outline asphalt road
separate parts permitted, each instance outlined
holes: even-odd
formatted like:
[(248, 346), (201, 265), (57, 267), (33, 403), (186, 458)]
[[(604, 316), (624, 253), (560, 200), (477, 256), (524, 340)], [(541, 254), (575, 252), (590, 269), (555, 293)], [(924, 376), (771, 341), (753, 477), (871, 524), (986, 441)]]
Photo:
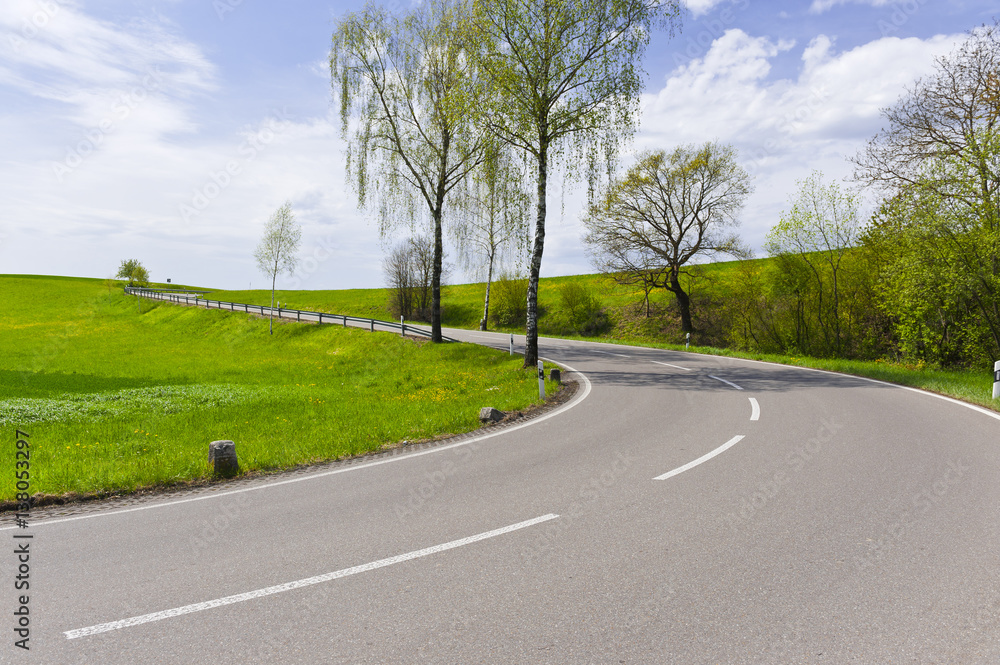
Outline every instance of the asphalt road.
[[(2, 557), (4, 634), (0, 661), (15, 663), (236, 663), (1000, 663), (1000, 417), (924, 393), (845, 376), (767, 364), (658, 350), (543, 339), (540, 355), (576, 370), (581, 390), (561, 409), (516, 429), (329, 471), (181, 503), (151, 503), (129, 512), (105, 511), (31, 526), (31, 652), (15, 648), (15, 554)], [(507, 348), (508, 336), (446, 330), (451, 337)], [(24, 530), (0, 530), (10, 552)]]

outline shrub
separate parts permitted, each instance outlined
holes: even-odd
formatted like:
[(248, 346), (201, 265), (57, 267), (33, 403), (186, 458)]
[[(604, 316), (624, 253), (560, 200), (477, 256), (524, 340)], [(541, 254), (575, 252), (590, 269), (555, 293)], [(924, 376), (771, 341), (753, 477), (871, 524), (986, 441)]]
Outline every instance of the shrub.
[(493, 320), (494, 325), (507, 326), (513, 326), (521, 324), (526, 320), (527, 306), (528, 278), (503, 272), (494, 282), (491, 288), (490, 307), (490, 315)]

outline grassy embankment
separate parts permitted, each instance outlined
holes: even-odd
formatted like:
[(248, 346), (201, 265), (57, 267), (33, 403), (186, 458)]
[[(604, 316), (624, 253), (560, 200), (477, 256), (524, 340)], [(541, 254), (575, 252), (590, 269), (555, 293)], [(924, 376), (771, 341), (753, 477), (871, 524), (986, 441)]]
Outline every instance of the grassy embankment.
[[(643, 301), (642, 287), (618, 285), (602, 275), (579, 275), (542, 279), (539, 288), (539, 302), (542, 312), (538, 327), (543, 335), (679, 350), (685, 350), (676, 327), (658, 330), (656, 325), (643, 319), (636, 306)], [(944, 370), (891, 362), (809, 358), (800, 356), (752, 353), (706, 346), (691, 346), (691, 352), (746, 358), (846, 373), (928, 390), (1000, 411), (1000, 400), (992, 400), (992, 367), (985, 367), (981, 371), (964, 370)], [(278, 299), (289, 306), (334, 313), (385, 319), (392, 319), (387, 309), (388, 295), (386, 288), (318, 291), (279, 291)], [(581, 284), (596, 296), (609, 314), (611, 326), (609, 332), (596, 338), (565, 333), (565, 314), (560, 296), (560, 286), (570, 282)], [(470, 329), (477, 328), (481, 314), (485, 284), (467, 284), (442, 287), (442, 319), (445, 326)], [(699, 278), (687, 287), (695, 293), (721, 299), (726, 298), (726, 284), (736, 266), (736, 262), (721, 262), (701, 267)], [(242, 302), (266, 304), (271, 296), (269, 291), (229, 291), (213, 293), (211, 297)], [(661, 291), (650, 295), (650, 301), (662, 311), (673, 299), (672, 294)], [(497, 329), (506, 332), (523, 333), (523, 326)]]
[(211, 440), (234, 439), (243, 471), (278, 469), (370, 451), (399, 441), (421, 439), (476, 429), (479, 408), (488, 405), (510, 411), (538, 402), (536, 375), (520, 370), (522, 359), (474, 345), (435, 345), (389, 333), (292, 323), (277, 324), (272, 338), (266, 321), (245, 315), (127, 298), (102, 280), (0, 275), (0, 307), (6, 313), (0, 323), (0, 425), (8, 438), (0, 500), (13, 498), (14, 428), (30, 432), (32, 493), (108, 493), (209, 478), (206, 447)]

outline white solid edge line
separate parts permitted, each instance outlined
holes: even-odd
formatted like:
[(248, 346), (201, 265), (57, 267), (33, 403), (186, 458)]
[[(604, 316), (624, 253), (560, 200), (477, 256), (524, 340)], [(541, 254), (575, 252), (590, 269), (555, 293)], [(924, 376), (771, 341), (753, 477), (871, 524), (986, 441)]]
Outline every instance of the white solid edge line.
[(677, 475), (697, 466), (724, 452), (743, 439), (745, 435), (737, 435), (727, 442), (718, 448), (689, 463), (677, 468), (662, 475), (655, 477), (654, 480), (664, 480)]
[(699, 358), (718, 359), (723, 358), (736, 361), (764, 364), (779, 367), (824, 373), (840, 377), (845, 377), (909, 391), (944, 400), (963, 407), (971, 409), (996, 420), (1000, 420), (1000, 413), (954, 398), (938, 394), (930, 391), (847, 373), (751, 359), (717, 355), (701, 354), (688, 351), (672, 350), (621, 344), (614, 344), (598, 342), (585, 342), (578, 340), (565, 340), (561, 338), (544, 338), (584, 344), (606, 344), (617, 348), (632, 349), (639, 351), (659, 351), (665, 353), (676, 353)]
[(650, 361), (654, 363), (686, 371), (693, 371), (689, 368), (683, 367), (676, 365), (659, 361)]
[(750, 396), (749, 400), (751, 404), (752, 409), (752, 413), (750, 419), (752, 421), (758, 421), (760, 414), (760, 408), (758, 403), (756, 399)]
[(713, 375), (709, 375), (709, 378), (711, 378), (726, 384), (738, 390), (743, 390), (743, 388), (729, 381)]
[(505, 534), (557, 518), (557, 514), (548, 514), (536, 518), (457, 540), (364, 564), (308, 578), (225, 597), (166, 610), (64, 632), (68, 640), (121, 629), (255, 599), (322, 583), (427, 556)]
[(909, 391), (950, 402), (957, 405), (971, 409), (996, 420), (1000, 420), (1000, 413), (995, 412), (973, 404), (925, 390), (847, 373), (819, 369), (757, 360), (724, 356), (706, 356), (710, 357), (724, 357), (740, 361), (770, 365), (780, 367), (816, 372), (868, 382)]
[[(234, 490), (224, 491), (178, 500), (106, 512), (100, 512), (32, 523), (31, 528), (41, 526), (155, 509), (249, 492), (307, 481), (410, 459), (468, 445), (534, 425), (564, 412), (575, 406), (588, 397), (591, 391), (591, 382), (584, 374), (564, 363), (557, 362), (548, 358), (539, 357), (543, 360), (557, 364), (580, 377), (584, 383), (584, 389), (568, 403), (546, 414), (523, 423), (454, 443), (440, 446), (422, 451), (404, 454), (368, 463), (354, 465), (301, 477), (295, 478)], [(0, 531), (16, 529), (16, 525), (0, 527)]]

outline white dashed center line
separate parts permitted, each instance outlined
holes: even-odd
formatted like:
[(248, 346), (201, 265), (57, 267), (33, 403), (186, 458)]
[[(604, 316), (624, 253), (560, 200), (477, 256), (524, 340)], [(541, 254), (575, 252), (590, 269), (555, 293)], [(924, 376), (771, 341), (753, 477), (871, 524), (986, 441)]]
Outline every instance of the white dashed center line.
[(743, 388), (731, 382), (721, 378), (715, 376), (709, 375), (709, 378), (711, 378), (726, 384), (738, 390), (743, 390)]
[(653, 363), (674, 368), (679, 369), (686, 371), (693, 371), (689, 368), (683, 367), (663, 362), (657, 361), (652, 361)]
[(678, 475), (707, 461), (727, 450), (743, 439), (744, 435), (737, 435), (727, 442), (718, 448), (689, 463), (677, 468), (662, 475), (655, 477), (654, 480), (664, 480), (674, 476)]

